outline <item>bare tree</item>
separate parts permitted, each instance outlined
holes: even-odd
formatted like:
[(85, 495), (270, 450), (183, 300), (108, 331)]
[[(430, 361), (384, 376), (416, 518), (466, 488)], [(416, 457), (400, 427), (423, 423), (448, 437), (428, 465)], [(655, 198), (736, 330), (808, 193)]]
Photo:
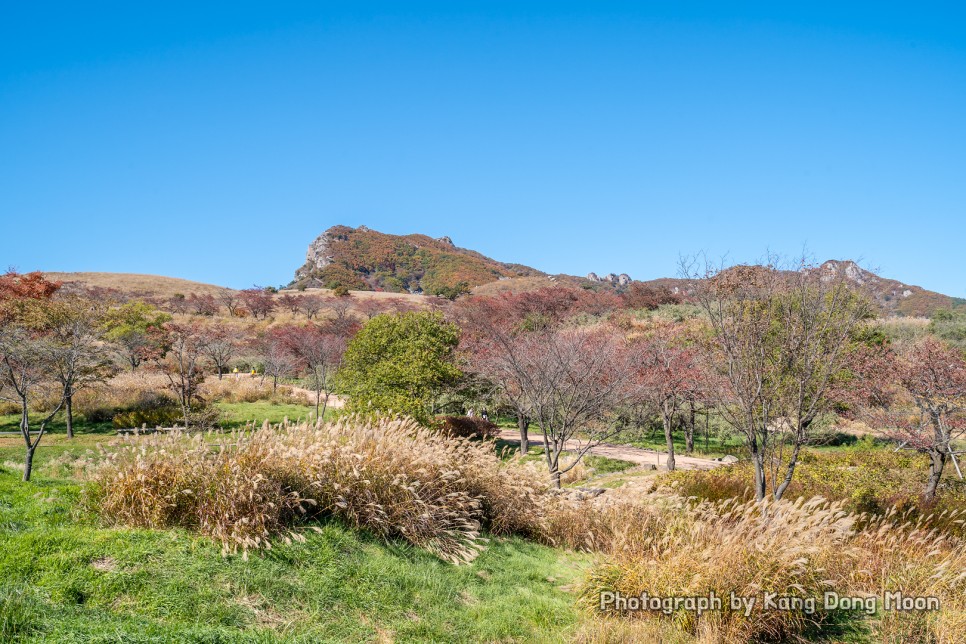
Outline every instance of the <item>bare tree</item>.
[[(528, 414), (542, 429), (546, 463), (555, 486), (560, 487), (561, 475), (572, 469), (590, 449), (618, 433), (622, 429), (615, 423), (609, 422), (608, 416), (627, 399), (630, 367), (626, 348), (617, 334), (605, 329), (563, 328), (519, 335), (515, 341), (516, 382), (527, 405)], [(569, 465), (561, 466), (560, 457), (570, 441), (577, 442), (574, 452), (576, 459)]]
[(240, 305), (240, 300), (237, 292), (229, 289), (224, 289), (218, 292), (217, 298), (225, 307), (230, 317), (237, 317)]
[(46, 357), (53, 369), (54, 375), (63, 390), (67, 438), (73, 438), (73, 398), (80, 391), (94, 384), (102, 382), (114, 372), (114, 366), (104, 350), (104, 313), (100, 308), (85, 301), (72, 298), (65, 302), (57, 302), (51, 311), (50, 335)]
[[(52, 382), (53, 370), (50, 357), (53, 353), (49, 336), (39, 335), (21, 325), (5, 324), (0, 331), (0, 398), (18, 404), (21, 410), (20, 431), (26, 447), (23, 481), (30, 481), (35, 452), (43, 437), (50, 422), (62, 408), (66, 399), (62, 388), (55, 392), (48, 385)], [(31, 402), (35, 400), (50, 400), (34, 430), (31, 424)], [(42, 396), (43, 392), (52, 393), (52, 396)]]
[(353, 297), (348, 296), (325, 298), (324, 303), (325, 309), (332, 312), (335, 320), (342, 321), (348, 317), (353, 305)]
[(225, 324), (216, 323), (201, 329), (205, 337), (202, 346), (204, 355), (213, 363), (216, 368), (219, 381), (227, 371), (231, 361), (235, 356), (242, 340), (241, 335), (237, 329)]
[(320, 297), (316, 295), (303, 295), (298, 298), (299, 310), (310, 320), (314, 318), (324, 307), (324, 300)]
[(871, 316), (871, 304), (848, 285), (845, 274), (835, 274), (801, 261), (784, 271), (773, 257), (765, 266), (737, 266), (725, 269), (706, 268), (699, 276), (685, 266), (684, 274), (691, 278), (690, 291), (711, 329), (712, 341), (707, 344), (709, 363), (714, 364), (720, 378), (719, 409), (723, 419), (743, 436), (754, 468), (754, 491), (759, 501), (770, 493), (779, 500), (793, 478), (801, 448), (805, 445), (816, 421), (836, 401), (836, 386), (848, 373), (849, 358), (855, 346), (854, 335), (860, 325)]
[[(52, 336), (51, 299), (61, 284), (47, 280), (39, 273), (19, 274), (11, 270), (0, 276), (0, 398), (19, 405), (21, 415), (19, 429), (25, 445), (24, 482), (30, 480), (35, 452), (52, 420), (64, 405), (65, 397), (64, 388), (59, 386), (55, 377), (55, 364), (52, 359), (56, 354), (56, 346)], [(32, 401), (46, 402), (39, 423), (31, 423)]]
[(333, 391), (334, 378), (342, 362), (343, 356), (346, 350), (350, 334), (345, 332), (346, 326), (331, 322), (321, 326), (313, 324), (285, 327), (276, 331), (307, 373), (310, 386), (315, 394), (316, 419), (323, 418), (329, 399)]
[(206, 346), (206, 337), (203, 327), (197, 323), (182, 324), (170, 322), (152, 332), (158, 336), (158, 342), (163, 350), (154, 357), (154, 363), (157, 369), (166, 376), (170, 390), (175, 394), (181, 406), (186, 429), (192, 424), (193, 405), (198, 398), (199, 387), (204, 379), (204, 365)]
[(287, 376), (297, 373), (299, 366), (299, 361), (289, 346), (284, 326), (271, 330), (258, 340), (256, 349), (263, 364), (263, 373), (272, 378), (273, 392), (277, 391), (279, 380)]
[(290, 312), (293, 316), (298, 314), (299, 310), (300, 298), (290, 293), (285, 292), (279, 295), (278, 300), (278, 304)]

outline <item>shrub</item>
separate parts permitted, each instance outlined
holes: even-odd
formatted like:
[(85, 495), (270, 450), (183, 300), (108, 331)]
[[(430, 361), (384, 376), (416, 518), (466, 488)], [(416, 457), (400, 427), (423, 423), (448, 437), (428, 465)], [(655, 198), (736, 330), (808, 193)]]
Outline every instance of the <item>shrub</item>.
[(181, 421), (183, 425), (183, 413), (180, 407), (173, 405), (155, 407), (119, 412), (113, 415), (112, 422), (114, 429), (121, 429), (138, 428), (146, 425), (151, 428), (158, 427), (169, 427)]
[(447, 560), (457, 562), (471, 561), (482, 548), (481, 525), (498, 534), (539, 533), (539, 495), (547, 489), (534, 471), (515, 463), (502, 464), (490, 444), (444, 437), (409, 420), (391, 419), (364, 421), (357, 417), (346, 417), (329, 424), (270, 427), (267, 422), (259, 431), (212, 435), (220, 447), (215, 451), (201, 434), (190, 437), (178, 433), (140, 438), (109, 456), (94, 472), (86, 502), (111, 523), (150, 527), (183, 526), (220, 540), (226, 552), (270, 547), (272, 537), (301, 539), (296, 529), (310, 518), (329, 515), (386, 538), (398, 536)]
[(499, 433), (499, 427), (490, 421), (479, 417), (457, 416), (445, 416), (437, 418), (439, 430), (444, 434), (451, 437), (478, 438), (486, 439), (496, 437)]
[[(963, 524), (948, 520), (949, 512), (966, 513), (966, 483), (950, 476), (944, 478), (936, 501), (930, 505), (923, 504), (921, 497), (923, 470), (921, 463), (922, 455), (913, 452), (876, 448), (870, 441), (862, 440), (853, 447), (833, 452), (808, 450), (802, 452), (793, 480), (786, 494), (788, 498), (820, 496), (843, 503), (844, 508), (852, 512), (883, 515), (893, 510), (912, 512), (911, 517), (932, 514), (939, 516), (945, 510), (947, 514), (935, 526), (964, 536)], [(707, 471), (679, 471), (662, 475), (661, 479), (682, 495), (714, 501), (735, 497), (744, 498), (750, 494), (751, 468), (747, 461)]]

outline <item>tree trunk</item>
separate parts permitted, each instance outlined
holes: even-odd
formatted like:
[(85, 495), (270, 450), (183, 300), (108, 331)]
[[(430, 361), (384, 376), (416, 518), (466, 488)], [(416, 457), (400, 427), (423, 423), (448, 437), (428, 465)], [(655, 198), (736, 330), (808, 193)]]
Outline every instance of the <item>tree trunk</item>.
[(663, 422), (668, 454), (666, 465), (667, 471), (674, 471), (675, 467), (675, 459), (672, 426), (672, 417), (666, 413), (663, 416)]
[(926, 488), (923, 496), (925, 500), (930, 502), (935, 499), (938, 486), (940, 482), (947, 459), (947, 454), (943, 451), (937, 449), (933, 449), (929, 451), (930, 463), (930, 468)]
[(765, 499), (766, 493), (766, 484), (767, 482), (762, 454), (753, 446), (752, 456), (752, 460), (754, 468), (754, 488), (756, 500), (761, 501)]
[(218, 379), (221, 380), (223, 379), (223, 374), (222, 367), (220, 366), (217, 367), (218, 373)]
[(317, 419), (323, 417), (326, 411), (329, 395), (327, 392), (322, 398), (321, 412), (319, 411), (317, 406)]
[(68, 439), (73, 439), (74, 435), (73, 430), (72, 398), (72, 393), (68, 393), (65, 398), (66, 429)]
[(518, 413), (517, 417), (521, 440), (520, 445), (520, 453), (526, 455), (529, 449), (528, 431), (530, 420), (523, 414)]
[(31, 477), (34, 454), (37, 445), (32, 446), (27, 448), (23, 475), (22, 480), (25, 482), (29, 482)]
[(792, 480), (797, 463), (797, 459), (800, 451), (801, 443), (800, 441), (796, 441), (787, 467), (786, 474), (781, 484), (776, 489), (774, 495), (775, 500), (780, 500), (788, 487)]
[(321, 390), (316, 389), (316, 402), (315, 406), (316, 420), (318, 421), (320, 418), (321, 394)]
[(705, 451), (706, 453), (710, 451), (709, 446), (710, 422), (710, 410), (706, 409), (705, 415), (706, 419), (704, 437)]

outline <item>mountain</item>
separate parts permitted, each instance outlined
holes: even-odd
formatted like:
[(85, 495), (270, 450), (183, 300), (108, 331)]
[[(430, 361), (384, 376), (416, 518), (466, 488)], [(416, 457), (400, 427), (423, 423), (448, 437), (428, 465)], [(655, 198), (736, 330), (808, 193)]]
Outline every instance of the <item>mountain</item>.
[(830, 260), (823, 263), (820, 268), (831, 275), (837, 275), (844, 273), (845, 279), (852, 283), (859, 289), (867, 293), (886, 315), (911, 316), (929, 316), (938, 310), (954, 308), (966, 305), (966, 300), (952, 297), (892, 279), (881, 277), (874, 273), (860, 267), (856, 262), (849, 260)]
[(292, 286), (334, 288), (341, 285), (354, 290), (379, 290), (416, 293), (454, 293), (499, 280), (521, 277), (547, 277), (542, 272), (527, 266), (500, 262), (468, 249), (457, 247), (449, 237), (434, 238), (419, 234), (396, 236), (375, 231), (363, 226), (354, 228), (339, 225), (329, 228), (309, 245), (304, 265), (297, 270)]
[[(396, 236), (375, 231), (363, 226), (354, 228), (339, 225), (328, 229), (309, 245), (304, 265), (297, 270), (291, 287), (334, 287), (342, 285), (350, 289), (434, 294), (472, 291), (481, 294), (533, 290), (555, 283), (595, 289), (623, 290), (633, 280), (625, 274), (598, 277), (594, 272), (585, 277), (547, 274), (525, 265), (500, 262), (475, 251), (455, 246), (449, 237), (434, 238), (419, 234)], [(938, 310), (966, 306), (966, 301), (892, 279), (881, 277), (850, 260), (830, 260), (821, 265), (820, 269), (836, 276), (840, 272), (859, 289), (866, 292), (886, 316), (928, 316)], [(685, 287), (685, 281), (673, 278), (657, 278), (643, 284), (677, 292)]]

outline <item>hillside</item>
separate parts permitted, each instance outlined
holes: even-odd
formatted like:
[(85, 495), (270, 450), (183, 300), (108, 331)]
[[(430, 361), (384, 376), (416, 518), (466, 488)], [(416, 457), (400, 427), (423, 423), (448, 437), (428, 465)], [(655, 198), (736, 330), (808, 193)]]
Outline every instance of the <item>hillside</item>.
[(178, 278), (154, 275), (99, 272), (43, 272), (47, 279), (63, 282), (63, 289), (69, 290), (73, 287), (82, 287), (114, 290), (131, 297), (155, 297), (168, 298), (176, 294), (215, 295), (224, 290), (224, 287)]
[(500, 262), (468, 249), (458, 247), (447, 237), (436, 239), (419, 234), (397, 236), (378, 232), (365, 227), (334, 226), (327, 230), (309, 245), (305, 263), (296, 273), (292, 287), (334, 287), (343, 285), (351, 289), (435, 294), (443, 291), (468, 290), (480, 285), (508, 278), (543, 276), (542, 272), (527, 266)]
[(928, 317), (938, 310), (954, 308), (964, 305), (966, 301), (892, 279), (882, 277), (859, 266), (856, 262), (849, 260), (828, 260), (820, 268), (834, 275), (843, 270), (847, 279), (869, 295), (879, 306), (885, 315), (894, 315), (910, 317)]

